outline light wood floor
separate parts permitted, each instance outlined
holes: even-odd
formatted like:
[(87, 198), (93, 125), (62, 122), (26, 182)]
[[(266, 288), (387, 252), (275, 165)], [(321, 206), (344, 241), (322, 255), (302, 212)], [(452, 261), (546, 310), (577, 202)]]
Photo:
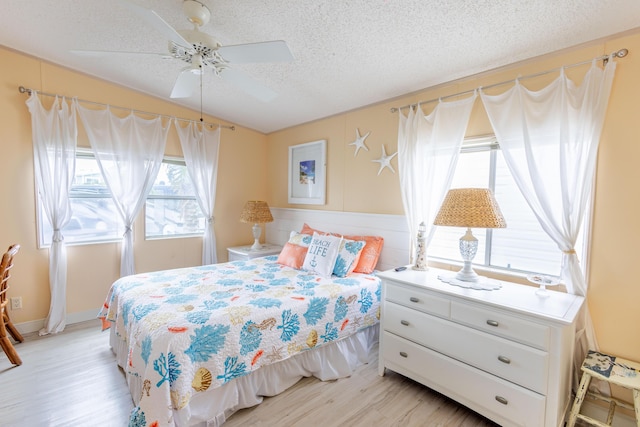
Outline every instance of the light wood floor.
[[(0, 426), (12, 427), (51, 426), (114, 426), (119, 427), (127, 425), (129, 413), (133, 406), (123, 373), (116, 365), (114, 356), (108, 344), (108, 332), (101, 332), (98, 320), (68, 327), (63, 333), (49, 337), (27, 336), (25, 342), (15, 346), (24, 364), (13, 368), (4, 354), (0, 352)], [(385, 377), (377, 376), (377, 355), (372, 355), (373, 363), (361, 367), (349, 378), (326, 382), (311, 378), (305, 378), (293, 387), (276, 397), (268, 398), (259, 406), (239, 411), (225, 423), (225, 427), (248, 426), (301, 426), (320, 425), (324, 427), (343, 426), (452, 426), (496, 427), (494, 423), (419, 384), (387, 370)]]

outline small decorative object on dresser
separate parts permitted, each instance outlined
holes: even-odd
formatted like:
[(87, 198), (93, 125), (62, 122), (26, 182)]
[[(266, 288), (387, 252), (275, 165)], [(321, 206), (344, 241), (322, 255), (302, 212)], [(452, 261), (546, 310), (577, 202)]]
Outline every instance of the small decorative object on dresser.
[(554, 286), (559, 284), (559, 278), (550, 276), (536, 274), (532, 274), (527, 276), (527, 280), (532, 283), (539, 285), (539, 289), (535, 293), (540, 297), (545, 298), (549, 296), (549, 294), (547, 291), (546, 286)]
[(254, 258), (266, 256), (271, 255), (275, 255), (279, 254), (282, 249), (282, 246), (267, 243), (263, 245), (258, 249), (253, 249), (251, 245), (232, 247), (227, 248), (228, 254), (228, 261), (245, 260), (249, 260)]
[(413, 379), (453, 399), (503, 426), (562, 427), (571, 401), (571, 380), (576, 318), (584, 300), (581, 296), (551, 291), (548, 298), (539, 298), (534, 287), (501, 281), (503, 286), (496, 291), (476, 290), (447, 285), (437, 278), (443, 271), (431, 267), (427, 272), (408, 269), (401, 271), (390, 270), (378, 274), (382, 281), (381, 328), (379, 350), (379, 374), (383, 376), (386, 368)]
[(424, 271), (428, 270), (427, 261), (426, 235), (426, 226), (424, 222), (421, 222), (419, 226), (416, 244), (416, 255), (415, 262), (412, 268), (416, 270)]

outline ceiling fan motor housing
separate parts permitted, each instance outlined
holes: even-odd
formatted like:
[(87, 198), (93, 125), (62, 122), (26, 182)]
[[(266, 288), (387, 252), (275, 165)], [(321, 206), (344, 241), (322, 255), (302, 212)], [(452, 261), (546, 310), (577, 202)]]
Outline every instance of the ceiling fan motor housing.
[(189, 44), (189, 46), (182, 46), (171, 41), (169, 43), (169, 51), (172, 56), (185, 62), (192, 65), (192, 69), (202, 68), (204, 66), (211, 66), (217, 74), (227, 65), (223, 58), (217, 53), (217, 49), (221, 46), (218, 41), (208, 34), (200, 31), (199, 28), (209, 22), (210, 16), (210, 11), (207, 6), (200, 2), (195, 0), (185, 0), (183, 3), (183, 12), (187, 17), (188, 21), (194, 24), (193, 30), (178, 30), (178, 32)]
[(204, 26), (209, 22), (210, 18), (210, 11), (207, 6), (200, 2), (195, 0), (185, 0), (182, 7), (184, 13), (187, 17), (188, 21), (192, 23), (197, 26)]
[(218, 73), (227, 66), (226, 62), (217, 51), (221, 45), (211, 36), (197, 30), (178, 30), (181, 36), (190, 43), (190, 46), (181, 46), (171, 41), (169, 43), (169, 51), (172, 56), (185, 62), (190, 64), (194, 64), (194, 56), (199, 56), (202, 60), (201, 65), (213, 67), (215, 72)]

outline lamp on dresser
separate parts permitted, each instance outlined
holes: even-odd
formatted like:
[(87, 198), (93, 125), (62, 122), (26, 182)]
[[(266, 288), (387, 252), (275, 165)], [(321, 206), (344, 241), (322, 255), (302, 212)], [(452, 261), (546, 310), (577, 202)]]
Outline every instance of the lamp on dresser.
[(260, 224), (268, 223), (274, 221), (268, 205), (265, 201), (248, 201), (244, 207), (240, 217), (241, 222), (246, 223), (253, 223), (252, 232), (253, 232), (254, 242), (250, 249), (255, 250), (262, 248), (259, 242), (262, 230)]
[(442, 226), (467, 227), (465, 235), (460, 238), (459, 246), (464, 265), (454, 278), (462, 281), (477, 282), (480, 278), (470, 265), (477, 252), (478, 241), (471, 232), (471, 228), (506, 228), (506, 222), (491, 190), (480, 188), (463, 188), (449, 190), (434, 221), (434, 225)]

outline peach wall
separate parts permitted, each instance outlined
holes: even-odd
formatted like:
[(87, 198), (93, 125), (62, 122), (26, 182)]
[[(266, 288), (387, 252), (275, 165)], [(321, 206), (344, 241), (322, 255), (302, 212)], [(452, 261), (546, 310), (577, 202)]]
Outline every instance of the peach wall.
[[(397, 151), (397, 131), (398, 115), (390, 113), (390, 108), (449, 95), (580, 62), (623, 48), (629, 49), (629, 55), (619, 60), (599, 152), (590, 259), (588, 275), (590, 286), (588, 300), (601, 350), (640, 361), (640, 311), (636, 306), (640, 300), (640, 286), (631, 273), (637, 257), (635, 253), (636, 239), (640, 239), (640, 192), (635, 190), (635, 184), (640, 182), (640, 170), (637, 166), (640, 153), (640, 29), (626, 34), (466, 78), (386, 102), (273, 133), (268, 136), (269, 199), (273, 206), (375, 213), (403, 214), (403, 209), (399, 191), (398, 175), (386, 169), (378, 176), (378, 164), (370, 161), (380, 157), (382, 143), (389, 154)], [(328, 161), (327, 204), (323, 206), (288, 205), (287, 200), (287, 166), (288, 146), (316, 140), (328, 139)], [(466, 136), (484, 135), (493, 132), (479, 99), (474, 106)], [(355, 140), (357, 127), (362, 134), (372, 131), (366, 142), (369, 152), (361, 150), (354, 159), (354, 147), (347, 144)], [(522, 81), (529, 89), (539, 89), (557, 77), (555, 73)], [(567, 69), (569, 76), (579, 84), (588, 66)], [(488, 89), (488, 93), (502, 93), (510, 85)], [(424, 113), (430, 113), (435, 104), (425, 104)], [(392, 162), (397, 171), (397, 157)]]
[[(640, 29), (623, 35), (467, 78), (382, 103), (270, 134), (266, 136), (247, 129), (223, 130), (215, 216), (219, 258), (226, 261), (225, 247), (252, 241), (250, 227), (237, 221), (245, 200), (263, 198), (272, 206), (374, 213), (403, 214), (397, 175), (386, 169), (378, 176), (378, 164), (371, 161), (380, 157), (382, 143), (390, 154), (397, 151), (397, 115), (389, 112), (390, 107), (439, 97), (589, 59), (625, 47), (631, 52), (619, 61), (599, 152), (588, 279), (590, 284), (588, 300), (601, 350), (632, 359), (640, 359), (640, 311), (634, 306), (640, 299), (640, 287), (630, 274), (635, 262), (635, 239), (640, 237), (640, 193), (633, 188), (640, 179), (640, 169), (637, 165), (640, 129)], [(35, 321), (46, 316), (49, 304), (47, 251), (36, 247), (34, 191), (30, 120), (25, 104), (26, 96), (17, 91), (18, 85), (159, 113), (188, 117), (197, 113), (151, 97), (71, 71), (0, 47), (0, 63), (7, 64), (0, 78), (0, 140), (3, 148), (0, 160), (4, 207), (0, 212), (0, 235), (4, 245), (19, 241), (23, 246), (14, 271), (14, 283), (9, 296), (20, 295), (24, 300), (24, 309), (10, 313), (16, 323)], [(101, 304), (111, 282), (117, 277), (119, 269), (119, 244), (100, 244), (69, 247), (68, 313), (75, 313), (94, 309)], [(327, 203), (323, 206), (290, 205), (286, 202), (288, 146), (326, 138), (328, 145)], [(138, 272), (200, 263), (201, 239), (143, 240), (143, 223), (136, 223), (135, 252)], [(467, 136), (487, 134), (491, 129), (481, 104), (477, 101), (468, 127)], [(354, 158), (354, 146), (347, 145), (354, 140), (356, 127), (362, 134), (372, 131), (366, 141), (369, 151), (362, 150)], [(535, 89), (546, 85), (554, 75), (526, 80), (525, 86)], [(180, 155), (180, 150), (173, 134), (167, 147), (167, 154)], [(568, 70), (568, 74), (580, 81), (584, 67)], [(497, 93), (509, 86), (491, 89)], [(397, 171), (397, 157), (392, 162)]]
[[(155, 98), (0, 47), (0, 63), (5, 65), (0, 76), (0, 142), (2, 149), (0, 160), (0, 178), (3, 184), (2, 194), (3, 207), (0, 211), (0, 248), (19, 242), (22, 247), (16, 259), (9, 297), (20, 295), (23, 299), (23, 309), (10, 312), (14, 323), (27, 325), (30, 330), (46, 317), (49, 308), (48, 249), (37, 249), (34, 183), (30, 115), (26, 106), (27, 95), (18, 92), (18, 86), (24, 86), (45, 92), (62, 94), (92, 101), (184, 118), (198, 119), (198, 113)], [(252, 242), (251, 227), (238, 221), (243, 204), (250, 199), (265, 199), (267, 194), (266, 175), (266, 135), (237, 126), (235, 131), (223, 128), (221, 136), (219, 173), (215, 212), (218, 257), (220, 261), (227, 261), (226, 247)], [(120, 243), (68, 246), (67, 314), (71, 315), (95, 312), (102, 304), (112, 282), (119, 277), (120, 255)], [(134, 247), (136, 271), (141, 272), (201, 264), (202, 238), (185, 238), (145, 241), (144, 236), (144, 224), (142, 214), (134, 225), (135, 238)], [(176, 132), (172, 128), (165, 151), (167, 155), (182, 156)], [(88, 146), (86, 136), (81, 129), (78, 142), (79, 146)], [(51, 105), (51, 98), (44, 97), (44, 105)], [(205, 116), (206, 121), (219, 122), (214, 118)]]

